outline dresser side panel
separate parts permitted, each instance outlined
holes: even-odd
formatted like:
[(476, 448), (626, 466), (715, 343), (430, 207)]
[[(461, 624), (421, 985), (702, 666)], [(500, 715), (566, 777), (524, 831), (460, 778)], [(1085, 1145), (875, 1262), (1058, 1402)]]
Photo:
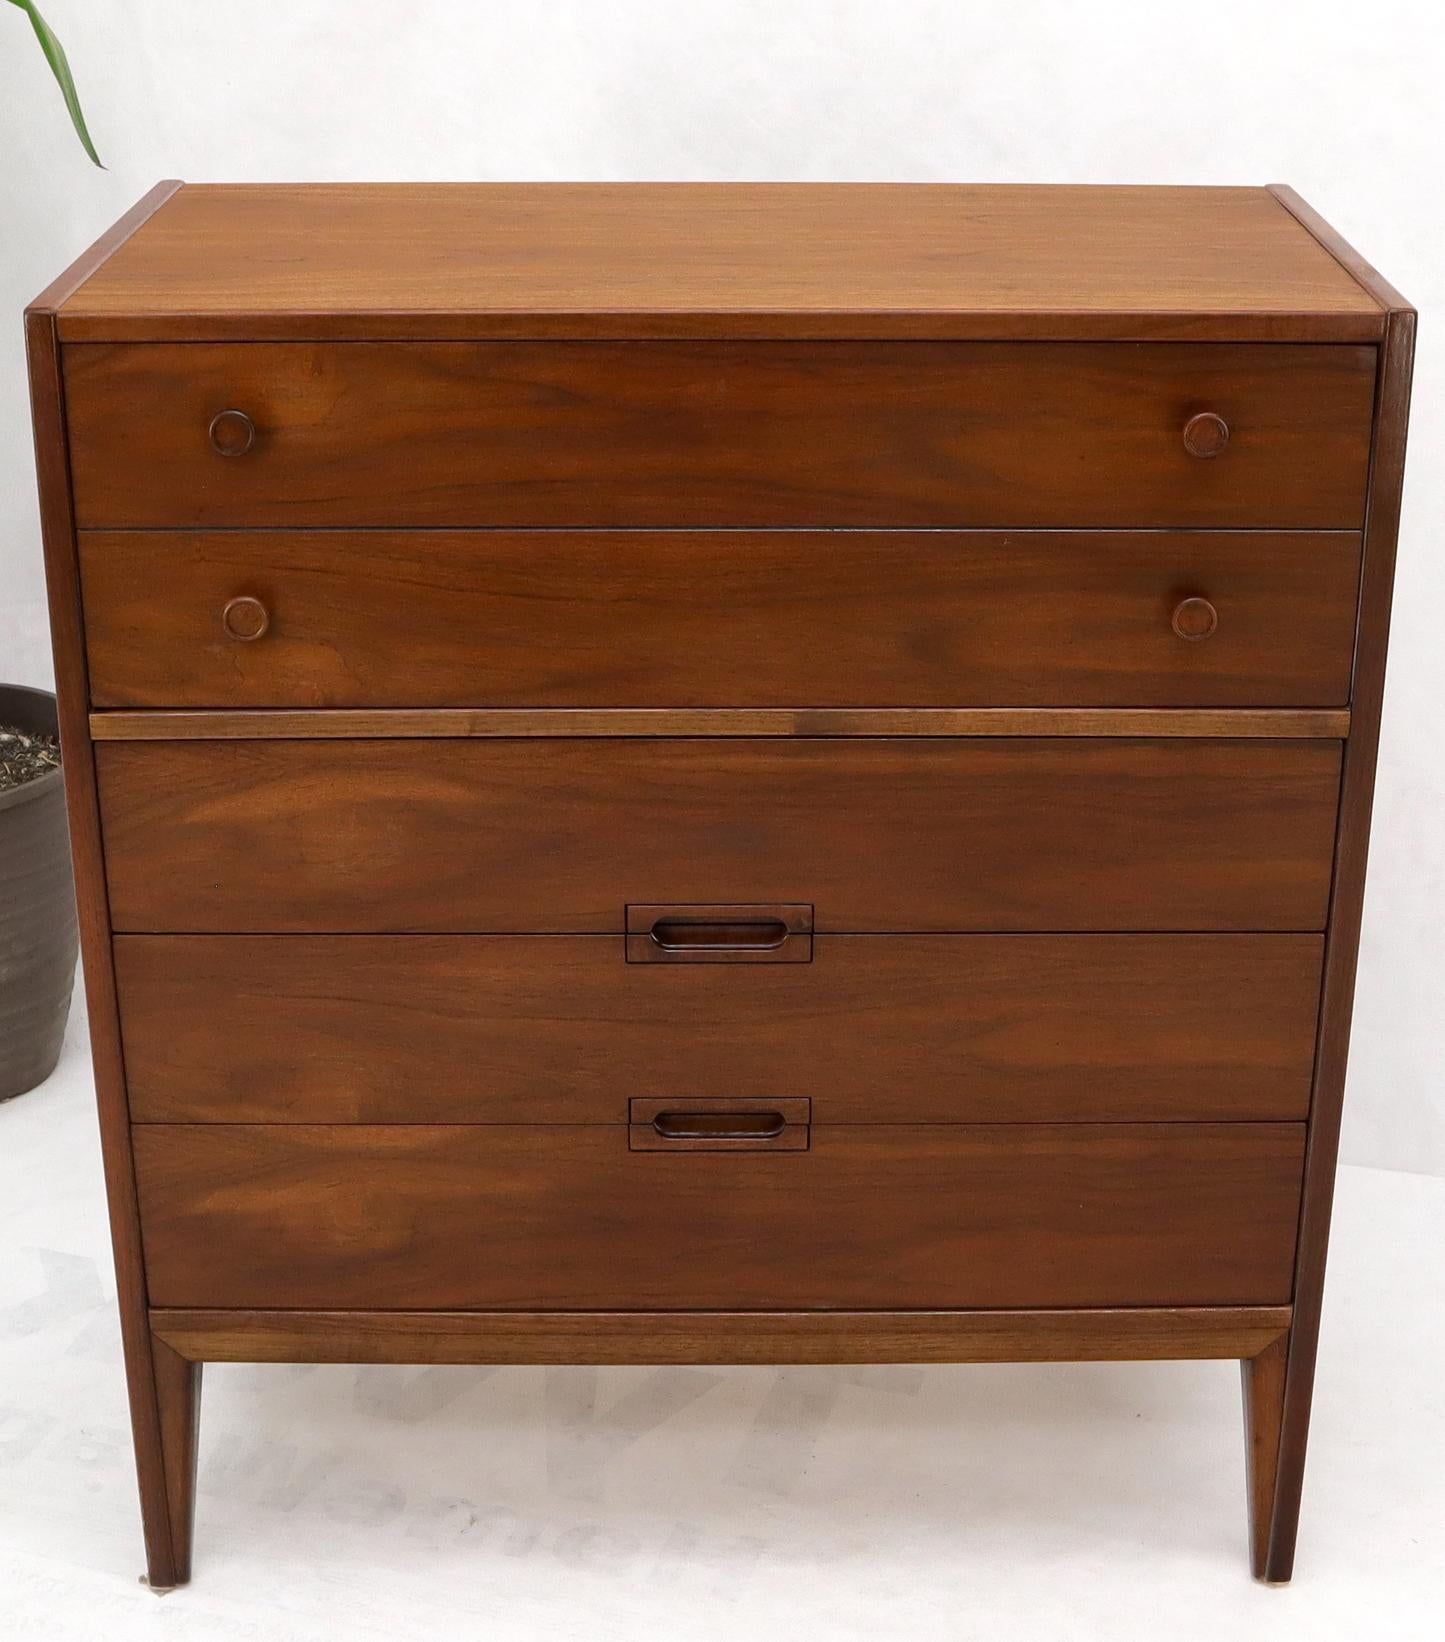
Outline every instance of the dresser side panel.
[(160, 1416), (147, 1311), (148, 1304), (112, 956), (107, 885), (88, 718), (89, 694), (69, 464), (61, 350), (53, 306), (179, 185), (160, 185), (25, 312), (25, 325), (38, 482), (65, 785), (90, 1038), (140, 1498), (146, 1529), (149, 1577), (155, 1585), (175, 1584), (181, 1576), (172, 1545)]
[(1350, 735), (1345, 744), (1314, 1090), (1308, 1140), (1278, 1475), (1267, 1578), (1286, 1581), (1291, 1575), (1305, 1461), (1343, 1105), (1366, 874), (1404, 470), (1416, 324), (1413, 309), (1391, 311), (1378, 371), (1377, 405), (1366, 529)]

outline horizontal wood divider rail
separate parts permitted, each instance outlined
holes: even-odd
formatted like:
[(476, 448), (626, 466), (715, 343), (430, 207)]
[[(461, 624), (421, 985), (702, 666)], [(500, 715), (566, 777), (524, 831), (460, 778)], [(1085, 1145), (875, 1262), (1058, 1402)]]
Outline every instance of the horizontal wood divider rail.
[(58, 332), (62, 343), (211, 342), (533, 342), (771, 341), (962, 341), (1165, 343), (1378, 343), (1385, 329), (1385, 314), (1264, 310), (1207, 315), (1167, 310), (1105, 312), (1062, 307), (1021, 318), (1017, 313), (970, 309), (951, 314), (888, 314), (829, 310), (803, 315), (789, 311), (738, 314), (722, 310), (679, 314), (619, 312), (533, 314), (376, 312), (360, 317), (326, 312), (266, 313), (253, 310), (220, 313), (108, 315), (60, 314)]
[(1345, 738), (1351, 729), (1349, 709), (1059, 709), (1037, 708), (920, 709), (541, 709), (234, 710), (107, 711), (90, 714), (91, 735), (98, 741), (359, 738), (388, 738), (880, 736)]
[(152, 1309), (152, 1334), (188, 1361), (459, 1364), (924, 1363), (1252, 1358), (1286, 1334), (1290, 1325), (1290, 1307), (1213, 1307), (1018, 1311), (850, 1312), (403, 1312)]

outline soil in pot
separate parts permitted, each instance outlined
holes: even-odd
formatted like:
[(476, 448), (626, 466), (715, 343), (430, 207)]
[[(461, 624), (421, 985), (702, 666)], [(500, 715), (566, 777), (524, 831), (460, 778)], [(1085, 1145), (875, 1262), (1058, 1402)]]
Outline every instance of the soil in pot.
[(22, 1094), (47, 1078), (58, 1060), (70, 1006), (77, 947), (75, 910), (54, 701), (48, 692), (0, 685), (0, 1101)]
[(0, 723), (0, 793), (18, 787), (60, 768), (60, 754), (57, 740), (51, 736), (30, 733), (20, 727)]

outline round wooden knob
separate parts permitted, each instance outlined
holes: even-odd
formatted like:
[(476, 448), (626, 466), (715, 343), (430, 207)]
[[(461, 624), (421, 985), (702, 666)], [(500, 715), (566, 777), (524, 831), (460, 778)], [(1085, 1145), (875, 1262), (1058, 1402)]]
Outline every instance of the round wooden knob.
[(221, 619), (224, 630), (230, 638), (240, 642), (250, 642), (261, 638), (268, 630), (270, 623), (269, 612), (260, 600), (251, 596), (237, 596), (228, 601), (222, 610)]
[(208, 430), (210, 442), (217, 453), (227, 457), (239, 456), (249, 451), (255, 441), (256, 431), (253, 421), (245, 412), (235, 409), (223, 409), (212, 418)]
[(1184, 599), (1174, 609), (1171, 620), (1172, 629), (1179, 639), (1191, 642), (1203, 641), (1213, 634), (1218, 624), (1218, 613), (1216, 608), (1208, 599), (1196, 596)]
[(1224, 418), (1213, 412), (1201, 412), (1191, 417), (1186, 423), (1182, 431), (1183, 443), (1188, 453), (1197, 458), (1212, 458), (1222, 453), (1229, 443), (1230, 431)]

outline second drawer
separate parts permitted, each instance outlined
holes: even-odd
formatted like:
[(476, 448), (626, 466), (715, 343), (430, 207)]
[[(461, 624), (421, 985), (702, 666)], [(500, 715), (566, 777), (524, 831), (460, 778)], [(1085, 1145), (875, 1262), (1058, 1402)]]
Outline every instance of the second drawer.
[(1360, 539), (1350, 532), (229, 532), (83, 532), (80, 540), (93, 700), (107, 707), (584, 707), (1330, 706), (1349, 700)]
[(620, 936), (121, 936), (115, 954), (131, 1112), (136, 1121), (196, 1123), (625, 1123), (632, 1097), (762, 1101), (805, 1096), (815, 1123), (1302, 1119), (1308, 1110), (1323, 941), (1311, 935), (819, 936), (809, 963), (628, 964)]

